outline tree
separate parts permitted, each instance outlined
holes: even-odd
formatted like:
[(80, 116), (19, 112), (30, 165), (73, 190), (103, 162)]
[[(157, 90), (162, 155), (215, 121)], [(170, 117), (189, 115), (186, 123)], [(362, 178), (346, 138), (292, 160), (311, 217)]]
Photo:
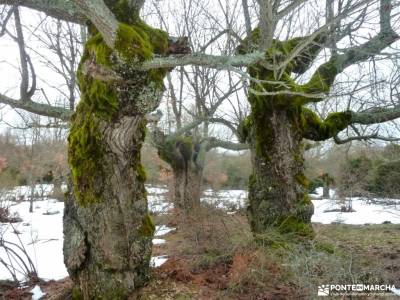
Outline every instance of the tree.
[[(324, 100), (338, 75), (346, 68), (372, 57), (397, 40), (398, 36), (391, 27), (391, 0), (379, 0), (379, 32), (362, 44), (336, 49), (336, 43), (362, 23), (370, 6), (378, 5), (375, 1), (339, 1), (338, 12), (328, 14), (327, 23), (307, 36), (281, 40), (274, 38), (278, 19), (297, 12), (306, 1), (301, 0), (288, 2), (264, 0), (258, 0), (260, 15), (259, 26), (253, 30), (246, 25), (247, 37), (238, 49), (239, 54), (235, 56), (201, 55), (167, 56), (187, 52), (186, 47), (169, 38), (166, 33), (146, 25), (138, 16), (143, 0), (102, 1), (98, 0), (46, 1), (20, 0), (19, 4), (45, 12), (49, 15), (77, 22), (89, 19), (91, 37), (86, 43), (85, 50), (78, 71), (81, 101), (72, 120), (69, 141), (69, 161), (74, 189), (67, 199), (64, 220), (65, 242), (64, 247), (65, 261), (72, 279), (78, 284), (86, 299), (99, 297), (116, 299), (123, 298), (146, 281), (151, 245), (151, 238), (154, 227), (148, 215), (144, 187), (144, 172), (140, 162), (140, 148), (144, 137), (145, 115), (156, 107), (163, 90), (163, 79), (169, 68), (189, 64), (220, 69), (233, 69), (247, 66), (250, 84), (248, 99), (251, 106), (251, 113), (241, 126), (242, 139), (249, 142), (252, 153), (253, 169), (249, 189), (249, 220), (254, 233), (264, 233), (272, 227), (282, 232), (308, 237), (314, 235), (310, 223), (312, 205), (305, 192), (306, 179), (303, 174), (302, 139), (323, 140), (333, 137), (352, 124), (371, 124), (392, 120), (400, 116), (399, 106), (378, 107), (361, 112), (347, 111), (331, 113), (323, 121), (305, 105)], [(292, 74), (303, 74), (310, 69), (318, 54), (326, 47), (331, 48), (330, 58), (319, 66), (306, 83), (297, 82), (292, 78)], [(7, 97), (1, 96), (1, 101), (18, 105)], [(1, 0), (0, 4), (15, 4), (9, 0)], [(64, 114), (58, 110), (53, 113)]]
[[(205, 162), (207, 152), (214, 148), (219, 147), (236, 151), (248, 149), (247, 145), (224, 140), (212, 133), (210, 127), (215, 124), (222, 124), (228, 128), (234, 136), (237, 135), (235, 121), (229, 121), (227, 117), (219, 117), (217, 111), (225, 101), (241, 88), (238, 81), (234, 82), (230, 81), (226, 91), (217, 88), (217, 84), (224, 73), (208, 69), (203, 69), (196, 67), (190, 71), (181, 69), (181, 75), (178, 81), (181, 91), (175, 92), (171, 76), (167, 76), (169, 87), (173, 121), (176, 125), (175, 132), (169, 128), (166, 133), (159, 127), (153, 127), (151, 136), (152, 142), (157, 149), (160, 157), (172, 167), (174, 185), (174, 202), (177, 207), (189, 212), (200, 204), (201, 190)], [(238, 114), (244, 115), (239, 106)], [(193, 105), (188, 107), (183, 100)], [(194, 98), (194, 103), (190, 103), (190, 98)], [(186, 94), (182, 93), (182, 89), (186, 89)], [(190, 121), (185, 122), (185, 115)], [(187, 90), (193, 91), (192, 95)], [(171, 121), (167, 120), (169, 126)], [(241, 117), (236, 115), (236, 119)]]
[[(85, 299), (101, 298), (110, 299), (126, 298), (132, 290), (142, 285), (147, 280), (154, 225), (147, 211), (146, 191), (144, 187), (145, 173), (140, 161), (140, 150), (145, 134), (145, 115), (157, 106), (164, 88), (163, 79), (167, 70), (163, 69), (152, 71), (136, 71), (130, 65), (138, 65), (155, 55), (164, 55), (178, 48), (179, 40), (170, 51), (168, 37), (165, 32), (153, 28), (141, 21), (138, 15), (142, 3), (133, 1), (107, 2), (108, 6), (103, 3), (76, 1), (80, 9), (93, 17), (92, 21), (95, 25), (89, 25), (91, 37), (87, 42), (78, 70), (77, 77), (81, 93), (81, 100), (71, 121), (69, 140), (69, 160), (73, 189), (65, 201), (64, 230), (64, 248), (65, 262), (71, 277), (79, 286)], [(21, 93), (21, 100), (13, 101), (2, 95), (2, 101), (13, 106), (26, 109), (33, 106), (32, 112), (55, 113), (58, 118), (66, 117), (66, 109), (43, 109)], [(70, 14), (63, 10), (70, 4), (56, 1), (51, 5), (32, 7), (52, 13)], [(116, 26), (107, 34), (103, 33), (104, 26)], [(29, 7), (32, 2), (20, 3)]]
[[(244, 93), (243, 83), (240, 77), (234, 72), (223, 70), (215, 70), (198, 66), (180, 67), (176, 72), (167, 75), (166, 120), (166, 127), (160, 120), (157, 127), (153, 127), (151, 137), (161, 159), (168, 163), (172, 168), (175, 206), (180, 208), (187, 212), (194, 211), (193, 207), (200, 205), (201, 189), (202, 185), (204, 168), (207, 152), (214, 148), (219, 147), (236, 151), (248, 149), (247, 145), (229, 141), (229, 137), (237, 140), (237, 124), (246, 116), (247, 110), (246, 103), (240, 103)], [(170, 32), (172, 27), (176, 27), (178, 35), (186, 37), (192, 53), (201, 54), (218, 51), (230, 55), (234, 54), (235, 48), (234, 38), (231, 34), (235, 17), (235, 10), (223, 9), (221, 14), (227, 21), (222, 26), (217, 19), (211, 17), (204, 3), (191, 0), (174, 2), (178, 9), (171, 14), (171, 19), (168, 23), (164, 21), (166, 16), (162, 14), (157, 2), (153, 3), (154, 8), (160, 20), (160, 25)], [(220, 124), (230, 132), (221, 137), (216, 131), (222, 131)], [(226, 112), (232, 110), (231, 116)]]
[[(251, 77), (249, 100), (251, 107), (251, 114), (243, 125), (244, 138), (249, 142), (253, 157), (253, 173), (250, 178), (249, 193), (249, 221), (254, 233), (265, 233), (271, 226), (276, 228), (282, 233), (294, 233), (298, 236), (313, 237), (313, 232), (310, 221), (313, 213), (312, 204), (306, 192), (307, 181), (304, 175), (303, 147), (302, 138), (319, 141), (335, 137), (343, 130), (353, 124), (369, 124), (387, 121), (399, 117), (399, 107), (370, 109), (368, 112), (358, 113), (348, 110), (329, 114), (323, 121), (306, 105), (323, 101), (331, 89), (336, 77), (347, 67), (370, 58), (379, 53), (399, 38), (390, 25), (392, 2), (385, 0), (380, 1), (380, 13), (379, 18), (380, 30), (378, 34), (363, 44), (339, 50), (332, 47), (330, 58), (317, 67), (307, 82), (299, 83), (293, 79), (292, 74), (302, 75), (309, 70), (320, 51), (328, 45), (333, 45), (351, 30), (351, 22), (344, 33), (340, 21), (345, 16), (349, 17), (354, 9), (362, 4), (349, 1), (344, 8), (339, 5), (338, 13), (327, 19), (326, 25), (322, 26), (309, 35), (281, 41), (273, 38), (273, 32), (276, 24), (272, 16), (284, 14), (294, 6), (300, 5), (302, 1), (295, 1), (283, 10), (279, 11), (279, 1), (260, 0), (261, 17), (259, 25), (245, 41), (239, 49), (241, 55), (259, 49), (266, 55), (262, 61), (253, 64), (247, 69)], [(356, 20), (366, 16), (363, 12)]]

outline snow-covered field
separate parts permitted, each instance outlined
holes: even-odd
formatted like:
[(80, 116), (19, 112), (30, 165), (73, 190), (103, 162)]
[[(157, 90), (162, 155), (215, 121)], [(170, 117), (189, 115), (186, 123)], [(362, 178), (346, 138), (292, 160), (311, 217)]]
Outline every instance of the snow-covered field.
[[(24, 221), (10, 225), (0, 223), (0, 232), (6, 241), (12, 242), (24, 246), (37, 269), (39, 276), (45, 279), (61, 279), (68, 275), (63, 262), (62, 250), (63, 238), (62, 229), (63, 203), (47, 197), (51, 193), (52, 185), (45, 185), (36, 187), (37, 193), (43, 200), (34, 202), (34, 212), (29, 214), (29, 201), (18, 202), (6, 201), (10, 206), (11, 212), (16, 214)], [(385, 222), (400, 223), (400, 200), (394, 200), (392, 205), (386, 205), (368, 202), (359, 198), (352, 198), (352, 205), (354, 212), (323, 212), (342, 206), (335, 200), (313, 200), (315, 211), (311, 221), (327, 224), (334, 222), (339, 222), (349, 224), (379, 224)], [(246, 191), (240, 190), (226, 190), (215, 192), (211, 190), (205, 190), (202, 200), (208, 203), (227, 210), (231, 214), (237, 209), (245, 206), (247, 195)], [(166, 187), (147, 186), (149, 205), (149, 209), (155, 213), (164, 213), (174, 206), (167, 202), (165, 195), (168, 191)], [(20, 199), (24, 195), (27, 200), (30, 193), (29, 187), (17, 187), (3, 195), (3, 198), (13, 199)], [(153, 244), (158, 245), (165, 243), (164, 235), (174, 229), (163, 225), (157, 227)], [(168, 260), (166, 256), (152, 257), (151, 263), (155, 268)], [(4, 266), (0, 264), (0, 279), (10, 278), (10, 274)], [(8, 256), (0, 246), (0, 259), (8, 262)], [(24, 274), (19, 274), (18, 278), (22, 278)], [(14, 261), (14, 267), (19, 267)], [(316, 191), (321, 194), (321, 189)]]

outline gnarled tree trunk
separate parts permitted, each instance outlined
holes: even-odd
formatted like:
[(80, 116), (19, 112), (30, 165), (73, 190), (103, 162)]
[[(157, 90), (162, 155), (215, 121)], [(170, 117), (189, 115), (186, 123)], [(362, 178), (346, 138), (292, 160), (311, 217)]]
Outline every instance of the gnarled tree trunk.
[(143, 285), (148, 278), (149, 265), (154, 225), (148, 213), (145, 186), (145, 173), (140, 161), (140, 151), (145, 135), (145, 114), (153, 110), (158, 105), (164, 89), (163, 80), (166, 70), (134, 71), (130, 66), (151, 58), (153, 53), (162, 54), (166, 52), (168, 42), (166, 33), (150, 27), (138, 19), (135, 7), (131, 8), (128, 1), (119, 1), (109, 6), (120, 21), (114, 50), (110, 49), (95, 28), (90, 28), (91, 38), (87, 41), (78, 72), (81, 100), (72, 119), (69, 141), (69, 161), (73, 190), (69, 192), (65, 205), (64, 224), (64, 260), (70, 275), (84, 299), (126, 299), (133, 290)]
[(252, 157), (253, 172), (249, 181), (249, 196), (248, 217), (253, 233), (264, 233), (273, 228), (282, 233), (294, 233), (301, 236), (312, 236), (313, 232), (310, 222), (313, 211), (313, 207), (306, 190), (306, 180), (304, 173), (302, 138), (302, 134), (297, 122), (298, 115), (287, 110), (279, 109), (258, 110), (258, 105), (254, 105), (252, 114), (247, 121), (249, 126), (249, 139)]
[(203, 168), (194, 164), (196, 163), (192, 163), (187, 166), (189, 167), (183, 169), (173, 168), (174, 182), (174, 202), (176, 206), (182, 209), (189, 211), (194, 208), (200, 205), (201, 190), (203, 175)]
[(64, 227), (64, 249), (65, 263), (72, 279), (78, 284), (85, 299), (93, 299), (97, 297), (103, 299), (123, 299), (132, 291), (146, 282), (151, 252), (151, 245), (154, 226), (148, 213), (146, 196), (144, 184), (145, 178), (144, 172), (140, 162), (140, 150), (144, 135), (144, 129), (145, 121), (142, 115), (136, 116), (123, 116), (110, 122), (101, 122), (99, 132), (103, 133), (101, 137), (101, 147), (105, 148), (106, 153), (101, 160), (101, 167), (94, 171), (94, 190), (97, 200), (90, 203), (82, 203), (71, 192), (65, 201)]
[(175, 206), (188, 212), (200, 205), (201, 190), (203, 175), (205, 151), (206, 151), (206, 145), (198, 142), (191, 136), (187, 136), (165, 135), (159, 128), (154, 128), (152, 135), (153, 144), (157, 147), (159, 157), (170, 165), (173, 171), (174, 191), (174, 202)]

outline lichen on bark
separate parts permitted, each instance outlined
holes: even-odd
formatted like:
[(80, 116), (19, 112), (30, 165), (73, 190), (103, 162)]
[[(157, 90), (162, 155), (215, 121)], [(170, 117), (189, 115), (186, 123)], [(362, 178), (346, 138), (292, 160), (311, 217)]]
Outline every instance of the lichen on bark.
[[(318, 101), (318, 97), (313, 98), (307, 93), (317, 93), (321, 95), (328, 92), (336, 74), (334, 61), (315, 72), (308, 83), (303, 85), (296, 83), (291, 76), (292, 72), (301, 73), (305, 72), (322, 47), (317, 44), (322, 43), (327, 39), (324, 35), (316, 35), (313, 42), (299, 50), (299, 46), (312, 37), (296, 38), (286, 41), (273, 40), (271, 47), (265, 51), (265, 61), (248, 67), (248, 71), (251, 77), (248, 99), (251, 107), (251, 113), (239, 126), (240, 137), (242, 142), (248, 141), (252, 154), (253, 172), (249, 179), (248, 216), (251, 227), (254, 233), (261, 234), (271, 229), (275, 229), (284, 234), (291, 234), (299, 237), (312, 238), (314, 234), (311, 225), (311, 218), (313, 211), (313, 206), (307, 194), (308, 181), (304, 174), (303, 138), (310, 138), (324, 140), (333, 137), (349, 125), (352, 113), (344, 112), (331, 114), (324, 120), (320, 120), (312, 111), (305, 107), (306, 103)], [(242, 54), (255, 49), (250, 47), (245, 40), (242, 46), (237, 50)], [(258, 27), (252, 34), (252, 43), (257, 45), (259, 37)], [(268, 67), (272, 65), (277, 66), (282, 65), (284, 69), (278, 70)]]
[[(168, 45), (167, 34), (162, 31), (151, 27), (140, 20), (132, 24), (120, 24), (114, 52), (105, 43), (101, 35), (94, 30), (93, 35), (87, 42), (78, 70), (77, 78), (81, 93), (81, 100), (73, 117), (69, 138), (69, 158), (77, 201), (83, 206), (101, 200), (102, 174), (103, 170), (102, 159), (106, 150), (101, 139), (102, 122), (108, 122), (127, 110), (138, 113), (144, 113), (155, 107), (164, 89), (163, 81), (166, 71), (158, 69), (145, 72), (134, 71), (128, 65), (133, 64), (138, 64), (152, 57), (154, 53), (164, 53)], [(94, 62), (94, 68), (100, 66), (116, 78), (105, 82), (94, 78), (87, 68), (87, 64)], [(137, 169), (140, 174), (145, 174), (142, 170)]]
[(154, 225), (148, 212), (145, 185), (146, 173), (140, 161), (141, 147), (145, 137), (146, 127), (145, 115), (155, 109), (161, 99), (164, 90), (163, 79), (167, 70), (138, 71), (134, 66), (140, 64), (156, 55), (163, 55), (168, 43), (166, 33), (147, 25), (136, 17), (122, 16), (129, 1), (106, 1), (120, 22), (114, 49), (110, 49), (94, 27), (90, 26), (91, 37), (87, 42), (78, 70), (78, 79), (81, 92), (81, 100), (73, 117), (69, 137), (68, 159), (71, 170), (71, 179), (74, 190), (67, 195), (64, 219), (64, 247), (65, 263), (71, 278), (79, 289), (84, 299), (124, 299), (149, 279), (149, 265)]

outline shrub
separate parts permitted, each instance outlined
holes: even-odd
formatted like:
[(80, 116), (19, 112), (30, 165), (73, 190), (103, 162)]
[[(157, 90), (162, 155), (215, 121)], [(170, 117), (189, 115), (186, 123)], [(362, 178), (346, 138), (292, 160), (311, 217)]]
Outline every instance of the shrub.
[(395, 198), (400, 196), (400, 160), (392, 161), (380, 164), (373, 172), (373, 178), (372, 183), (370, 186), (370, 190), (377, 195), (386, 197), (386, 196)]

